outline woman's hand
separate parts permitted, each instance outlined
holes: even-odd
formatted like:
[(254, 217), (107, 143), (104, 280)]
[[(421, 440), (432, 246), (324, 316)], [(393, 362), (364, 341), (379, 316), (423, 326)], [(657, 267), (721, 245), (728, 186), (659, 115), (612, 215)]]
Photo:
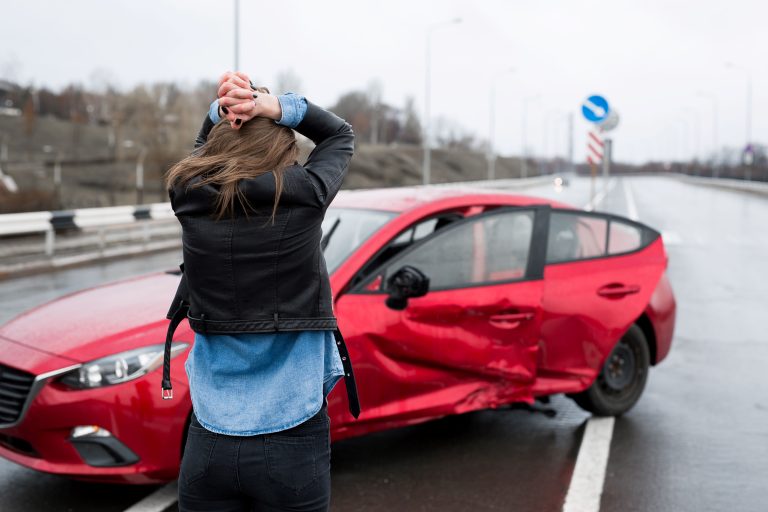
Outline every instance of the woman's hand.
[(278, 121), (282, 116), (282, 111), (277, 97), (271, 94), (254, 90), (251, 82), (247, 75), (239, 72), (233, 73), (227, 72), (220, 78), (218, 92), (220, 109), (230, 122), (232, 128), (239, 129), (244, 123), (257, 116), (266, 117)]

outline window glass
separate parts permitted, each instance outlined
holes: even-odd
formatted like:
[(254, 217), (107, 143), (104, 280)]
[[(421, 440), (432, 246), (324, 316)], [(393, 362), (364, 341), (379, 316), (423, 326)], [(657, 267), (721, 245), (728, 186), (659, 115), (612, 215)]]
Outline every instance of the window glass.
[(482, 221), (483, 231), (487, 238), (485, 253), (485, 267), (478, 270), (478, 278), (485, 282), (496, 282), (524, 278), (527, 265), (533, 230), (533, 211), (488, 216)]
[(611, 220), (610, 225), (610, 229), (608, 253), (615, 254), (633, 251), (641, 247), (642, 243), (642, 231), (639, 227), (623, 222), (615, 220)]
[(602, 256), (606, 254), (606, 244), (607, 220), (601, 217), (553, 211), (550, 216), (550, 226), (547, 247), (547, 263), (577, 260)]
[(436, 236), (411, 252), (393, 262), (387, 269), (384, 281), (393, 273), (405, 265), (415, 266), (430, 278), (430, 290), (446, 289), (519, 279), (524, 278), (527, 264), (533, 228), (533, 211), (518, 211), (508, 213), (489, 215), (448, 230), (445, 234)]
[(367, 239), (382, 226), (396, 215), (396, 213), (368, 210), (333, 208), (328, 208), (322, 224), (323, 239), (327, 245), (324, 250), (324, 254), (328, 271), (332, 272), (344, 261)]
[(425, 237), (434, 232), (439, 218), (433, 218), (424, 221), (415, 226), (414, 233), (412, 241), (417, 241)]

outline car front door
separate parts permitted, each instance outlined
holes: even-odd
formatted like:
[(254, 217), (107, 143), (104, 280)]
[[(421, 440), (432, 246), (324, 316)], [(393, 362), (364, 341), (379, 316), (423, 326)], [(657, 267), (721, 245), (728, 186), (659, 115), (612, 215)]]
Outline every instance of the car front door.
[[(429, 417), (489, 407), (502, 403), (529, 398), (536, 373), (536, 357), (542, 313), (543, 273), (548, 207), (498, 209), (453, 223), (420, 241), (388, 261), (355, 288), (337, 299), (336, 312), (350, 349), (363, 409), (378, 417)], [(405, 266), (415, 267), (430, 279), (429, 291), (423, 296), (409, 299), (404, 310), (391, 309), (386, 303), (390, 290), (390, 278)]]
[(551, 210), (545, 273), (544, 311), (537, 394), (546, 394), (550, 392), (579, 391), (589, 386), (599, 372), (605, 359), (629, 326), (641, 316), (666, 266), (666, 256), (659, 233), (646, 226), (617, 216), (579, 211)]

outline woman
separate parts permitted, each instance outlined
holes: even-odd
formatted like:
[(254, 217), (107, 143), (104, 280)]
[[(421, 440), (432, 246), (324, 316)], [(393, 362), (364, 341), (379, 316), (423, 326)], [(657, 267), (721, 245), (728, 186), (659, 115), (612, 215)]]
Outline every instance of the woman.
[[(245, 74), (226, 73), (219, 82), (218, 100), (213, 102), (197, 139), (195, 152), (171, 168), (166, 177), (172, 206), (182, 226), (184, 276), (172, 308), (163, 378), (164, 399), (170, 395), (170, 342), (175, 325), (186, 316), (196, 338), (185, 366), (190, 385), (193, 411), (179, 477), (179, 507), (181, 511), (327, 511), (330, 497), (330, 439), (326, 397), (341, 376), (345, 376), (351, 412), (356, 418), (359, 411), (349, 359), (337, 328), (327, 271), (320, 247), (322, 217), (340, 187), (353, 151), (354, 135), (348, 122), (292, 93), (275, 97), (263, 88), (255, 89)], [(317, 144), (303, 167), (296, 162), (297, 144), (292, 128)]]

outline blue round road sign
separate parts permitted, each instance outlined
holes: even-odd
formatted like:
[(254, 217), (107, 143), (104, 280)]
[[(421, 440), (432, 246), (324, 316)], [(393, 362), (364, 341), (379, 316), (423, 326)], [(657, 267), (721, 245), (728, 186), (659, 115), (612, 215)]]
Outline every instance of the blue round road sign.
[(605, 98), (599, 95), (592, 95), (582, 102), (582, 113), (587, 120), (594, 123), (598, 123), (606, 119), (610, 111), (608, 102)]

